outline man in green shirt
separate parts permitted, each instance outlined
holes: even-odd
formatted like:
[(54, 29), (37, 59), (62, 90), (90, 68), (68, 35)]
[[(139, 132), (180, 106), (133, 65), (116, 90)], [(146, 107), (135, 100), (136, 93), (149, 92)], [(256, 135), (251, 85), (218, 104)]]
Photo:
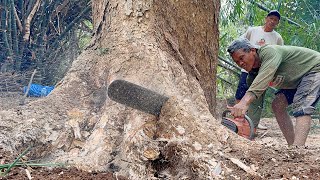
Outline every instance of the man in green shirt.
[[(282, 116), (278, 114), (282, 113), (287, 114), (286, 112), (274, 111), (279, 126), (289, 145), (304, 146), (310, 129), (311, 120), (311, 116), (319, 99), (320, 89), (320, 53), (313, 50), (301, 47), (291, 46), (267, 45), (261, 47), (251, 44), (246, 38), (241, 38), (236, 40), (228, 47), (228, 51), (236, 64), (247, 71), (252, 74), (256, 73), (256, 76), (244, 96), (238, 104), (231, 108), (231, 113), (236, 117), (243, 117), (252, 101), (260, 97), (269, 85), (279, 89), (296, 89), (293, 99), (293, 114), (296, 118), (296, 122), (295, 129), (289, 116)], [(279, 109), (283, 109), (281, 103), (273, 102), (273, 105), (280, 107)]]

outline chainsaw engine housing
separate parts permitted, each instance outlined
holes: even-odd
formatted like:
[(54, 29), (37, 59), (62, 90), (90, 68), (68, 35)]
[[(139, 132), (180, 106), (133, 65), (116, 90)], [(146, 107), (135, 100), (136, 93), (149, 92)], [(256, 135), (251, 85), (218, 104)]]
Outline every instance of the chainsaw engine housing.
[(254, 138), (254, 133), (255, 135), (256, 130), (254, 127), (253, 123), (251, 120), (248, 116), (246, 116), (243, 118), (236, 118), (226, 117), (227, 113), (230, 113), (230, 111), (228, 110), (224, 112), (223, 111), (221, 124), (223, 125), (232, 131), (236, 133), (240, 136), (244, 137), (251, 140)]

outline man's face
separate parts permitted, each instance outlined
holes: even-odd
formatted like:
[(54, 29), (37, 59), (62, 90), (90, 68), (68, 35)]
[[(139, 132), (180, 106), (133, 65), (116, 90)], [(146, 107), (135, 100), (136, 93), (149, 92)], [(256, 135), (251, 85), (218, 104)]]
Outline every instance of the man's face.
[(274, 15), (269, 15), (271, 16), (267, 16), (265, 19), (265, 26), (269, 27), (268, 28), (273, 30), (279, 23), (279, 19), (278, 17)]
[(248, 52), (246, 52), (242, 49), (240, 49), (234, 52), (231, 56), (235, 63), (242, 68), (249, 72), (250, 72), (255, 65), (256, 55), (257, 57), (256, 51), (257, 50), (253, 48)]

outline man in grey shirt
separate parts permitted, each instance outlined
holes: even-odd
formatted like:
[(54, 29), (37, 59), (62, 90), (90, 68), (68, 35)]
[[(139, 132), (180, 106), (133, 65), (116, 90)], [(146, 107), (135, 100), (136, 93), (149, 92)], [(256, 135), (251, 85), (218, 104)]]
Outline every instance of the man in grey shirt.
[[(265, 25), (261, 26), (250, 27), (241, 37), (247, 38), (251, 43), (260, 46), (268, 44), (272, 44), (283, 45), (284, 42), (280, 34), (274, 30), (279, 23), (281, 17), (279, 12), (276, 10), (271, 10), (265, 18)], [(264, 95), (254, 101), (250, 106), (248, 111), (248, 115), (253, 121), (255, 127), (259, 129), (265, 130), (268, 128), (260, 124), (259, 124), (263, 107), (264, 101)], [(241, 68), (241, 74), (238, 86), (235, 97), (237, 102), (239, 102), (245, 93), (248, 89), (247, 80), (248, 76), (248, 72)], [(280, 100), (284, 102), (286, 101), (285, 97), (288, 95), (282, 96), (279, 95), (288, 93), (284, 89), (278, 93), (277, 97), (281, 98)]]

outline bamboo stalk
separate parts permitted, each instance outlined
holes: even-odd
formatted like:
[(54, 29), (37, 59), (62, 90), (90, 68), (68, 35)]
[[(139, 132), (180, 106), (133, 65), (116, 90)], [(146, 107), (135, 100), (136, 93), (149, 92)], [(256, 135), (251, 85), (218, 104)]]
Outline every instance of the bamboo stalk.
[(25, 35), (23, 37), (24, 41), (28, 41), (30, 37), (30, 30), (31, 22), (34, 16), (40, 5), (41, 0), (37, 0), (33, 8), (27, 18), (25, 25)]
[[(16, 23), (18, 27), (20, 32), (23, 32), (23, 29), (21, 21), (17, 13), (17, 11), (14, 5), (13, 6), (14, 10), (12, 11), (14, 11), (14, 15), (16, 19)], [(14, 1), (12, 0), (11, 0), (12, 2)]]
[(10, 0), (10, 4), (11, 18), (11, 33), (12, 41), (12, 45), (13, 53), (16, 61), (16, 57), (20, 57), (18, 55), (18, 45), (17, 28), (17, 23), (15, 14), (16, 11), (14, 5), (15, 7), (14, 2), (14, 0)]
[(6, 55), (7, 57), (11, 58), (12, 54), (12, 49), (11, 49), (9, 44), (7, 30), (8, 30), (7, 23), (7, 0), (4, 0), (3, 3), (3, 8), (2, 6), (3, 10), (1, 12), (1, 19), (2, 35), (2, 40), (4, 44), (4, 46), (7, 50), (5, 51), (7, 52)]
[[(18, 0), (17, 5), (17, 12), (16, 10), (17, 14), (19, 12), (18, 16), (20, 17), (21, 23), (22, 32), (23, 32), (23, 28), (25, 23), (25, 18), (26, 20), (25, 15), (25, 3), (27, 3), (23, 0)], [(19, 47), (24, 47), (22, 46), (21, 46)]]
[[(11, 10), (11, 3), (10, 1), (12, 0), (6, 0), (7, 2), (7, 32), (8, 30), (7, 34), (9, 47), (10, 48), (12, 53), (12, 57), (11, 57), (13, 60), (13, 56), (14, 54), (12, 48), (13, 50), (12, 41), (12, 25), (11, 20), (12, 22), (11, 13), (12, 15)], [(12, 63), (11, 61), (10, 63)]]
[[(38, 45), (40, 45), (42, 49), (43, 47), (43, 41), (45, 38), (45, 34), (48, 28), (48, 24), (50, 21), (50, 13), (46, 13), (49, 12), (51, 12), (52, 8), (52, 4), (50, 7), (49, 0), (45, 0), (44, 4), (41, 10), (41, 13), (44, 14), (43, 18), (41, 18), (41, 21), (38, 26), (39, 26), (40, 31), (40, 35), (38, 36), (36, 40)], [(39, 56), (42, 57), (42, 55)]]

